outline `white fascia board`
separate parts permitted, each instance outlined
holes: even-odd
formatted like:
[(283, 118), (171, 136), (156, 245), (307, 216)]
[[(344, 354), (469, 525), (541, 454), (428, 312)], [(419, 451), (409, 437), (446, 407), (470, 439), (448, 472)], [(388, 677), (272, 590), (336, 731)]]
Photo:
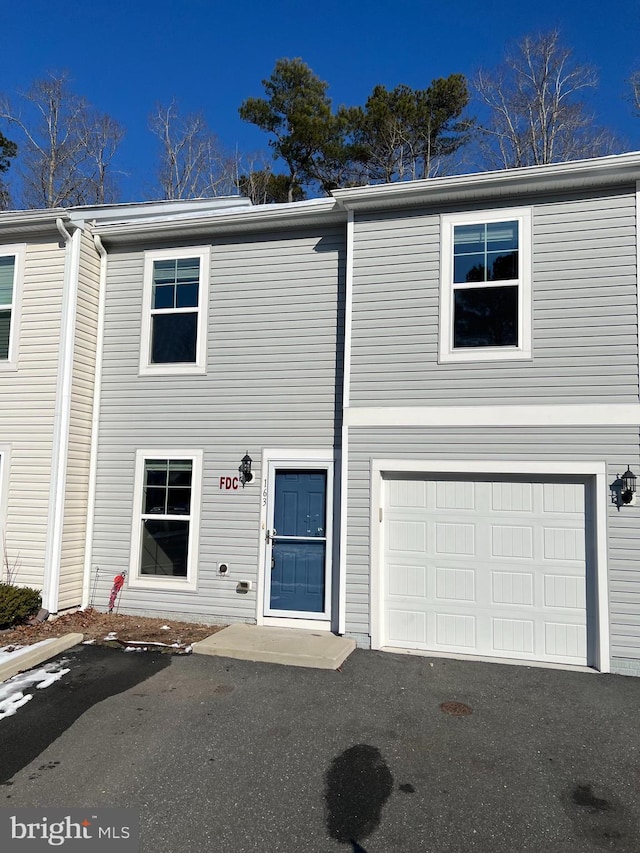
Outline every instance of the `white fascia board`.
[(468, 201), (478, 198), (507, 196), (535, 191), (543, 192), (627, 183), (632, 184), (640, 177), (640, 151), (624, 154), (562, 163), (427, 179), (334, 190), (331, 194), (346, 208), (357, 209), (379, 208), (448, 201), (463, 198)]
[(492, 427), (545, 426), (640, 426), (640, 403), (622, 404), (524, 405), (402, 407), (347, 407), (344, 411), (344, 423), (350, 427), (440, 427), (469, 426)]

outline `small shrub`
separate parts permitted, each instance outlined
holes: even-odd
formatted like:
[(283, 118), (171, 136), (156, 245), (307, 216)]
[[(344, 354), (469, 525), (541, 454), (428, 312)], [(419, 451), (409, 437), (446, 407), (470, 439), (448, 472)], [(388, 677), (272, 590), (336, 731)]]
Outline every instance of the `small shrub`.
[(37, 614), (41, 606), (41, 596), (39, 591), (28, 587), (19, 587), (6, 583), (0, 583), (0, 629), (4, 629), (26, 621), (31, 616)]

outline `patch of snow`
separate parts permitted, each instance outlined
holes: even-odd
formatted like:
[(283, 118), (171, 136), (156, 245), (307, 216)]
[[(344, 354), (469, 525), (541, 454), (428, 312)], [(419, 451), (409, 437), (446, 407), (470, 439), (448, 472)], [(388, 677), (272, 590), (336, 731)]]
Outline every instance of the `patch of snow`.
[(35, 687), (41, 689), (49, 686), (59, 680), (71, 670), (62, 666), (64, 660), (54, 664), (50, 663), (36, 669), (18, 674), (0, 684), (0, 719), (14, 715), (18, 709), (31, 700), (33, 694), (24, 692)]
[(12, 660), (16, 660), (33, 649), (45, 646), (53, 642), (55, 638), (49, 638), (26, 646), (14, 645), (4, 647), (0, 650), (3, 654), (3, 660), (6, 660), (10, 655)]
[(103, 639), (104, 641), (115, 640), (117, 639), (117, 633), (113, 631), (106, 635)]
[(130, 646), (126, 646), (124, 649), (125, 652), (140, 652), (145, 651), (145, 648), (140, 646), (134, 647)]
[(82, 644), (86, 645), (95, 644), (95, 639), (90, 639), (83, 641)]
[(170, 626), (166, 625), (162, 625), (164, 626), (160, 626), (160, 630), (171, 630)]

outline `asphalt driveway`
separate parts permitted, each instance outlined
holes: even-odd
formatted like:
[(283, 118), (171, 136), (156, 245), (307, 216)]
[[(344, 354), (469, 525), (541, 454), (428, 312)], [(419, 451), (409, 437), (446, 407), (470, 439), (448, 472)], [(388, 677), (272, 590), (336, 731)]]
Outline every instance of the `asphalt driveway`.
[[(78, 646), (63, 655), (71, 672), (0, 723), (0, 794), (3, 806), (129, 806), (141, 810), (141, 851), (225, 853), (364, 850), (368, 853), (466, 851), (572, 853), (607, 850), (637, 853), (640, 847), (640, 679), (356, 651), (339, 671), (309, 670), (199, 656), (177, 657)], [(472, 712), (458, 717), (440, 709), (446, 702), (463, 703)]]

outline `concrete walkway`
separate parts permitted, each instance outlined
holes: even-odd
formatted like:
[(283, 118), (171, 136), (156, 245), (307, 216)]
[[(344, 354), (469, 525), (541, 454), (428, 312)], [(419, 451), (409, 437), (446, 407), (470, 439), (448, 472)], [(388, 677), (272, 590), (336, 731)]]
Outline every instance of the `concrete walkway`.
[(247, 625), (238, 623), (230, 626), (193, 645), (193, 652), (197, 654), (218, 656), (253, 661), (284, 664), (284, 665), (335, 670), (340, 666), (356, 647), (355, 641), (349, 638), (337, 636), (329, 632)]

